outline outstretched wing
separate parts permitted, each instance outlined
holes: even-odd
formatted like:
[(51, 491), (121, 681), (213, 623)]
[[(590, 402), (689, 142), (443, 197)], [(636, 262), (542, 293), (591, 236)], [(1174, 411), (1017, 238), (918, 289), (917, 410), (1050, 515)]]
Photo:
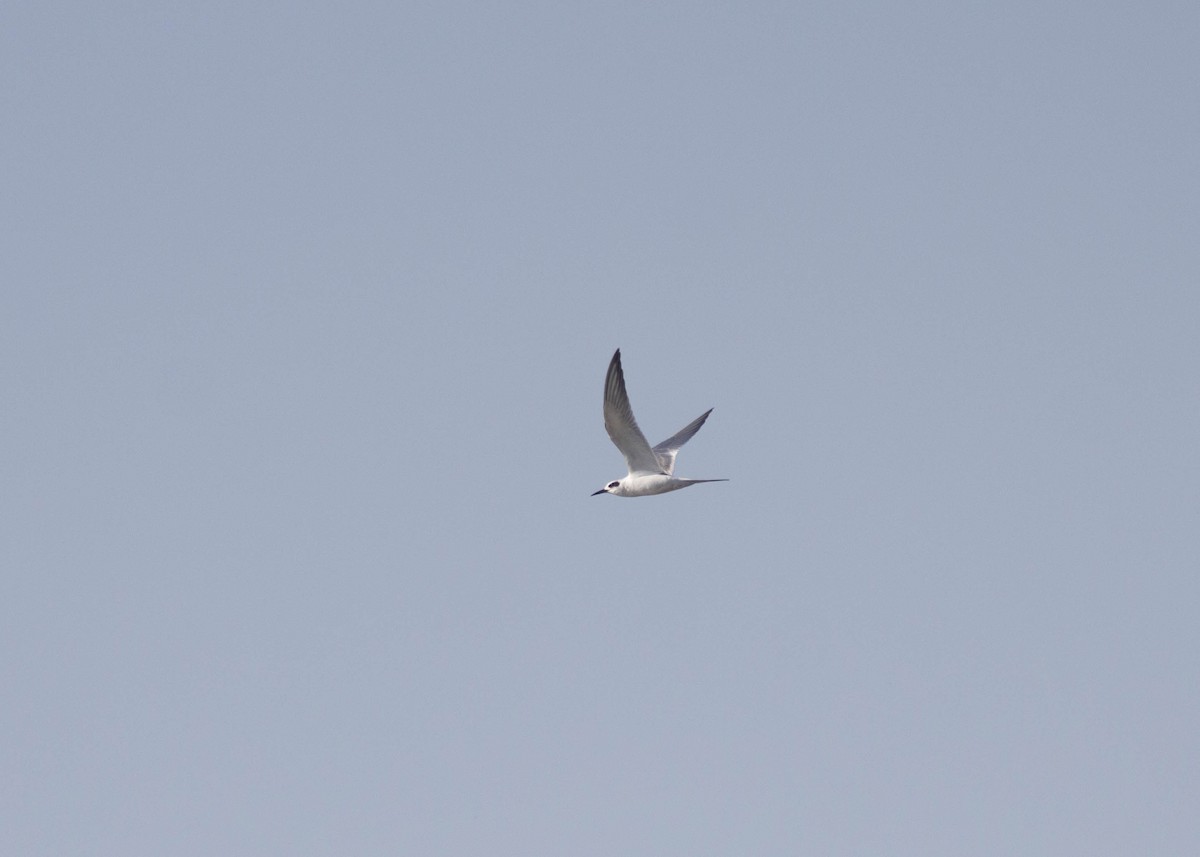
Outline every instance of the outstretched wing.
[(713, 410), (709, 409), (670, 438), (656, 445), (653, 450), (660, 466), (667, 475), (672, 475), (674, 467), (676, 455), (679, 449), (696, 434)]
[(630, 474), (639, 473), (665, 473), (659, 458), (651, 448), (637, 424), (632, 412), (625, 385), (619, 348), (613, 355), (606, 377), (603, 410), (605, 427), (612, 441), (625, 457)]

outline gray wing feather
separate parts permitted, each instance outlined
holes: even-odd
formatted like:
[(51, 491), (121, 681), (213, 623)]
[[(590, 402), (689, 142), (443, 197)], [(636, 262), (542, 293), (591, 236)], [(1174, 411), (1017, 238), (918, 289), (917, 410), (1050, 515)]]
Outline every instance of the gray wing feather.
[(667, 473), (658, 457), (639, 428), (632, 412), (625, 385), (619, 348), (613, 355), (606, 377), (603, 410), (605, 427), (612, 441), (624, 456), (630, 473)]
[(668, 475), (673, 475), (674, 464), (678, 450), (697, 433), (713, 410), (709, 409), (671, 437), (656, 445), (652, 450), (664, 472)]

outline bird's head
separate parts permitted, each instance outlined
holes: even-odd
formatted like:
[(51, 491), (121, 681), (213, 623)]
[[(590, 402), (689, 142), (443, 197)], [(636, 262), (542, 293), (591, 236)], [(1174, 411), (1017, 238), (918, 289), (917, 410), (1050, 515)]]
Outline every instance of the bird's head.
[(617, 480), (608, 483), (608, 484), (598, 491), (593, 493), (592, 496), (596, 496), (601, 494), (610, 493), (619, 495), (621, 487), (621, 482)]

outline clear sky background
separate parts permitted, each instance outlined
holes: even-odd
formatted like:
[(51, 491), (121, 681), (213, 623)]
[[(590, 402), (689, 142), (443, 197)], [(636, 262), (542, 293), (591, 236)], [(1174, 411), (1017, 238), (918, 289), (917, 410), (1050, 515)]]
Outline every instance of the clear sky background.
[[(3, 101), (0, 284), (0, 682), (0, 853), (33, 855), (1194, 855), (1200, 851), (1200, 19), (1195, 2), (1107, 3), (437, 3), (7, 3), (0, 18)], [(680, 475), (732, 479), (644, 500), (588, 496), (625, 470), (600, 421), (604, 370), (620, 346), (634, 409), (653, 443), (712, 406), (715, 413), (678, 458)]]

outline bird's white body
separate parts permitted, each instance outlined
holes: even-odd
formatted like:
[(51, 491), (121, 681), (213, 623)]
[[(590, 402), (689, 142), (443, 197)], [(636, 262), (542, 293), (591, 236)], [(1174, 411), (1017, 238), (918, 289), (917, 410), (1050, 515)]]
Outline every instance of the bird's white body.
[(685, 479), (663, 474), (630, 474), (616, 482), (616, 487), (606, 487), (602, 493), (608, 493), (615, 496), (630, 497), (646, 496), (665, 493), (703, 482), (728, 481), (719, 479)]
[(724, 479), (689, 479), (674, 477), (673, 472), (677, 452), (699, 429), (711, 413), (710, 409), (670, 438), (653, 447), (649, 445), (634, 419), (625, 386), (619, 348), (611, 360), (605, 382), (604, 419), (606, 429), (613, 442), (625, 457), (629, 472), (627, 476), (609, 483), (592, 496), (604, 493), (625, 497), (634, 497), (661, 494), (704, 482), (729, 481)]

